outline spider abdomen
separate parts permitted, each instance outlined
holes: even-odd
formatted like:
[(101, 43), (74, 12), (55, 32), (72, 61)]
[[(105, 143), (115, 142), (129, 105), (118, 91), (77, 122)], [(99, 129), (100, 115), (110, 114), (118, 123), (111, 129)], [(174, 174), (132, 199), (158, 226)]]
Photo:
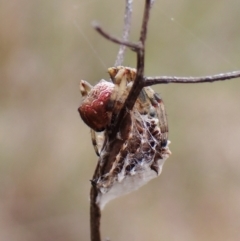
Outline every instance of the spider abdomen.
[(96, 131), (103, 131), (109, 123), (111, 120), (111, 110), (109, 109), (110, 103), (109, 104), (112, 92), (114, 88), (114, 84), (106, 81), (105, 80), (101, 80), (98, 84), (93, 87), (88, 91), (86, 91), (86, 87), (85, 86), (87, 85), (86, 81), (81, 81), (80, 84), (80, 91), (88, 94), (83, 95), (83, 100), (78, 110), (83, 121), (91, 128)]

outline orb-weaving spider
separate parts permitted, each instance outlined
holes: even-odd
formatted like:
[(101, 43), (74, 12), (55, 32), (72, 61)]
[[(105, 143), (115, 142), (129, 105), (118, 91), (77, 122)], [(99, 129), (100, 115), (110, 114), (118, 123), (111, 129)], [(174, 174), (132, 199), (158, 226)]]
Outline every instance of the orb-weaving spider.
[[(107, 69), (113, 83), (103, 80), (100, 81), (97, 85), (93, 87), (87, 82), (83, 80), (80, 81), (80, 91), (83, 97), (83, 101), (79, 109), (79, 113), (84, 121), (91, 129), (92, 144), (98, 157), (101, 150), (103, 140), (98, 140), (99, 138), (96, 132), (105, 131), (108, 125), (111, 125), (111, 118), (115, 117), (122, 107), (131, 88), (132, 84), (136, 77), (136, 69), (120, 66), (114, 67)], [(160, 96), (149, 87), (145, 87), (141, 92), (135, 106), (139, 113), (143, 115), (149, 113), (153, 117), (157, 117), (159, 122), (158, 123), (161, 134), (161, 146), (166, 146), (168, 135), (168, 126), (164, 104)]]
[[(126, 127), (117, 134), (117, 139), (122, 140), (122, 135), (127, 135), (121, 146), (120, 150), (114, 158), (107, 170), (104, 161), (104, 157), (108, 149), (109, 135), (111, 135), (112, 127), (130, 92), (136, 77), (136, 70), (128, 67), (120, 66), (109, 68), (108, 71), (113, 83), (101, 80), (96, 86), (92, 87), (85, 81), (80, 81), (80, 88), (83, 98), (83, 102), (79, 108), (79, 112), (83, 120), (91, 129), (92, 142), (96, 153), (100, 157), (102, 165), (99, 169), (99, 173), (93, 181), (97, 186), (99, 190), (98, 204), (102, 207), (110, 200), (116, 197), (132, 191), (136, 189), (161, 173), (162, 166), (164, 162), (170, 154), (170, 152), (167, 146), (168, 142), (168, 125), (164, 105), (162, 99), (149, 87), (143, 88), (134, 105), (133, 109), (127, 112), (129, 116), (126, 123)], [(100, 141), (96, 132), (103, 131), (103, 140), (99, 146)]]

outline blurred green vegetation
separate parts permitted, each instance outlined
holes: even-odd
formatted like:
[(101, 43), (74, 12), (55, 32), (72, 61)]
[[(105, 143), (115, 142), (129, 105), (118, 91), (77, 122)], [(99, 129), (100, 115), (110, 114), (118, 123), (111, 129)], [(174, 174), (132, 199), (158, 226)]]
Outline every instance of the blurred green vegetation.
[[(106, 69), (114, 64), (118, 47), (99, 36), (91, 27), (91, 21), (98, 20), (110, 33), (121, 36), (124, 7), (124, 1), (100, 0), (61, 0), (57, 1), (37, 0), (13, 0), (0, 2), (0, 134), (0, 240), (11, 241), (89, 240), (89, 199), (90, 179), (93, 173), (97, 159), (91, 145), (89, 129), (82, 122), (77, 111), (81, 99), (78, 88), (79, 79), (85, 79), (94, 84), (102, 78), (108, 78)], [(127, 240), (212, 241), (233, 241), (240, 240), (240, 126), (240, 79), (219, 83), (195, 85), (164, 85), (154, 87), (164, 99), (168, 114), (172, 155), (165, 165), (162, 175), (136, 192), (111, 202), (104, 210), (102, 228), (103, 237), (108, 236), (114, 241)], [(162, 0), (156, 2), (152, 10), (148, 32), (146, 55), (146, 75), (171, 75), (192, 76), (212, 74), (240, 69), (240, 46), (239, 15), (240, 4), (239, 0), (189, 1)], [(138, 37), (144, 1), (135, 1), (134, 6), (131, 39), (135, 41)], [(128, 50), (124, 64), (134, 67), (136, 56)], [(91, 44), (97, 54), (92, 51)]]

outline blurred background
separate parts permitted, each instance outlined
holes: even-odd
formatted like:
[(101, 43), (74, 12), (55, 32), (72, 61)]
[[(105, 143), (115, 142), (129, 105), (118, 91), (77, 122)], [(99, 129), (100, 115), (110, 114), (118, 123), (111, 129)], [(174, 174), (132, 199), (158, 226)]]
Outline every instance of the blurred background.
[[(89, 240), (89, 200), (90, 180), (94, 171), (97, 159), (91, 144), (89, 128), (83, 124), (77, 111), (81, 98), (78, 87), (80, 78), (87, 80), (94, 85), (102, 78), (108, 79), (107, 68), (114, 64), (118, 46), (105, 40), (92, 29), (91, 22), (96, 19), (111, 33), (117, 36), (121, 36), (123, 26), (124, 0), (13, 0), (0, 2), (0, 167), (0, 240), (7, 241), (67, 241)], [(162, 95), (168, 114), (172, 155), (167, 161), (160, 177), (155, 179), (139, 190), (109, 203), (103, 211), (102, 226), (102, 236), (115, 241), (128, 240), (208, 241), (236, 241), (240, 239), (240, 79), (210, 84), (184, 85), (177, 84), (156, 86), (153, 88)], [(172, 0), (156, 1), (151, 13), (146, 50), (146, 76), (165, 75), (196, 76), (213, 74), (240, 69), (240, 0), (214, 0), (210, 1)], [(131, 37), (133, 41), (138, 39), (143, 9), (143, 1), (134, 1)], [(135, 67), (137, 58), (133, 52), (128, 51), (123, 65)]]

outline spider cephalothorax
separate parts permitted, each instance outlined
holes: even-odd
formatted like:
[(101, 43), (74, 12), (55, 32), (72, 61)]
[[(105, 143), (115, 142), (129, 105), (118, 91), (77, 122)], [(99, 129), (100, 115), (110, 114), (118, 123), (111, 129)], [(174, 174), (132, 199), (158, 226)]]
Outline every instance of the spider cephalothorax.
[[(130, 91), (136, 76), (136, 69), (120, 66), (107, 69), (113, 83), (102, 80), (96, 86), (92, 87), (85, 81), (81, 81), (80, 86), (80, 90), (84, 99), (79, 109), (80, 114), (85, 123), (92, 129), (92, 137), (93, 143), (96, 153), (100, 156), (97, 169), (92, 182), (97, 188), (99, 192), (97, 201), (102, 208), (109, 200), (116, 197), (130, 192), (138, 188), (161, 173), (162, 165), (171, 153), (168, 147), (168, 129), (166, 115), (162, 99), (149, 87), (143, 88), (132, 110), (127, 112), (127, 119), (118, 132), (117, 140), (110, 140), (109, 137), (112, 125), (123, 105)], [(95, 131), (103, 131), (103, 144), (99, 147), (99, 142)], [(115, 154), (110, 156), (110, 161), (108, 153), (114, 149), (114, 145), (118, 145), (119, 147)]]

